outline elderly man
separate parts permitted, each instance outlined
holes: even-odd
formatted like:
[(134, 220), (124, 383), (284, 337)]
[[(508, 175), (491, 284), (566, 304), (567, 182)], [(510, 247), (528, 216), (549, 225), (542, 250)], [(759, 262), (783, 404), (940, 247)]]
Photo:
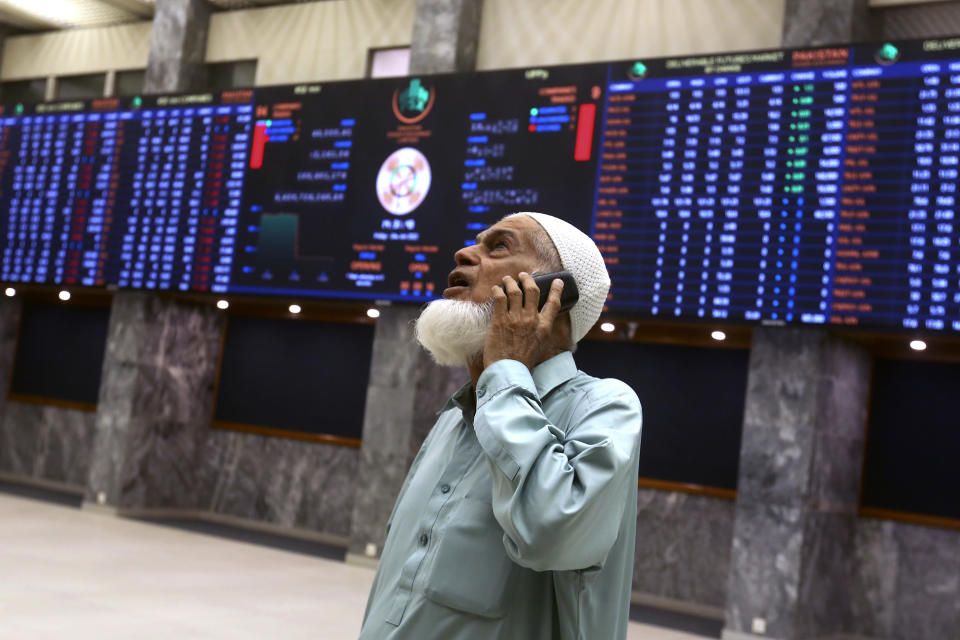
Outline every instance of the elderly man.
[[(609, 288), (609, 279), (599, 250), (588, 236), (558, 218), (534, 212), (510, 215), (480, 234), (475, 245), (458, 250), (444, 298), (427, 305), (416, 325), (417, 338), (440, 365), (467, 366), (473, 379), (451, 397), (413, 463), (388, 522), (385, 546), (367, 606), (360, 640), (609, 640), (626, 637), (635, 537), (638, 458), (642, 412), (635, 393), (621, 381), (597, 379), (577, 370), (571, 351), (598, 319)], [(570, 312), (559, 313), (562, 280), (553, 280), (546, 305), (538, 312), (539, 289), (530, 274), (554, 272), (564, 268), (572, 273), (581, 295)]]

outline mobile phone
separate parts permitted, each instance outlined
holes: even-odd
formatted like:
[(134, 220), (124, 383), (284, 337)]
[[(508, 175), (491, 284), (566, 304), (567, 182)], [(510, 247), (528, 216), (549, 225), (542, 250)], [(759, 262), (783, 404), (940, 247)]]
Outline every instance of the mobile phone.
[[(538, 310), (542, 310), (548, 298), (553, 279), (561, 279), (564, 284), (561, 294), (559, 312), (566, 311), (573, 307), (579, 299), (579, 292), (575, 281), (571, 273), (566, 270), (555, 272), (535, 275), (534, 280), (540, 290)], [(525, 305), (525, 294), (523, 300)]]

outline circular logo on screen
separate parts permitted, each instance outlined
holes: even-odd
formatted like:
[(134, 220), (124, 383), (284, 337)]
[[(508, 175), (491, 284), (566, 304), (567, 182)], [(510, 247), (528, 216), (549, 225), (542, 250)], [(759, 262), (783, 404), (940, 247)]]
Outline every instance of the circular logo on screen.
[(417, 149), (410, 147), (403, 147), (390, 154), (381, 166), (377, 176), (376, 187), (378, 199), (383, 207), (390, 213), (396, 215), (405, 215), (411, 212), (421, 204), (429, 191), (431, 180), (431, 172), (429, 163), (424, 155)]
[(875, 52), (874, 57), (875, 61), (880, 64), (887, 65), (892, 64), (900, 59), (900, 52), (898, 48), (891, 43), (885, 43)]

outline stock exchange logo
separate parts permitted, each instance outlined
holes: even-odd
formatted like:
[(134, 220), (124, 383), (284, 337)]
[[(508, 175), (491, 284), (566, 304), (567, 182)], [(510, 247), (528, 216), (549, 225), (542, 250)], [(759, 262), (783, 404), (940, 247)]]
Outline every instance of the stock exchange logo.
[(376, 185), (378, 199), (385, 210), (394, 215), (401, 216), (410, 213), (420, 205), (429, 191), (432, 179), (430, 167), (426, 157), (417, 149), (410, 147), (405, 147), (395, 151), (383, 162), (377, 176)]
[(425, 87), (419, 78), (412, 78), (406, 88), (394, 90), (392, 102), (394, 114), (399, 121), (406, 124), (415, 124), (424, 119), (430, 111), (434, 103), (435, 97), (435, 91), (433, 87)]

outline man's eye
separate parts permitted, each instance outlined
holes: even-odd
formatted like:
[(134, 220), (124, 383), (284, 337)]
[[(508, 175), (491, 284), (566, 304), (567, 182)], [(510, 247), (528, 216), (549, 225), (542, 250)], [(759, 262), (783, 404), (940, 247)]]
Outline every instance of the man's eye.
[(503, 241), (498, 241), (494, 244), (493, 249), (496, 250), (500, 248), (508, 248), (507, 242)]

